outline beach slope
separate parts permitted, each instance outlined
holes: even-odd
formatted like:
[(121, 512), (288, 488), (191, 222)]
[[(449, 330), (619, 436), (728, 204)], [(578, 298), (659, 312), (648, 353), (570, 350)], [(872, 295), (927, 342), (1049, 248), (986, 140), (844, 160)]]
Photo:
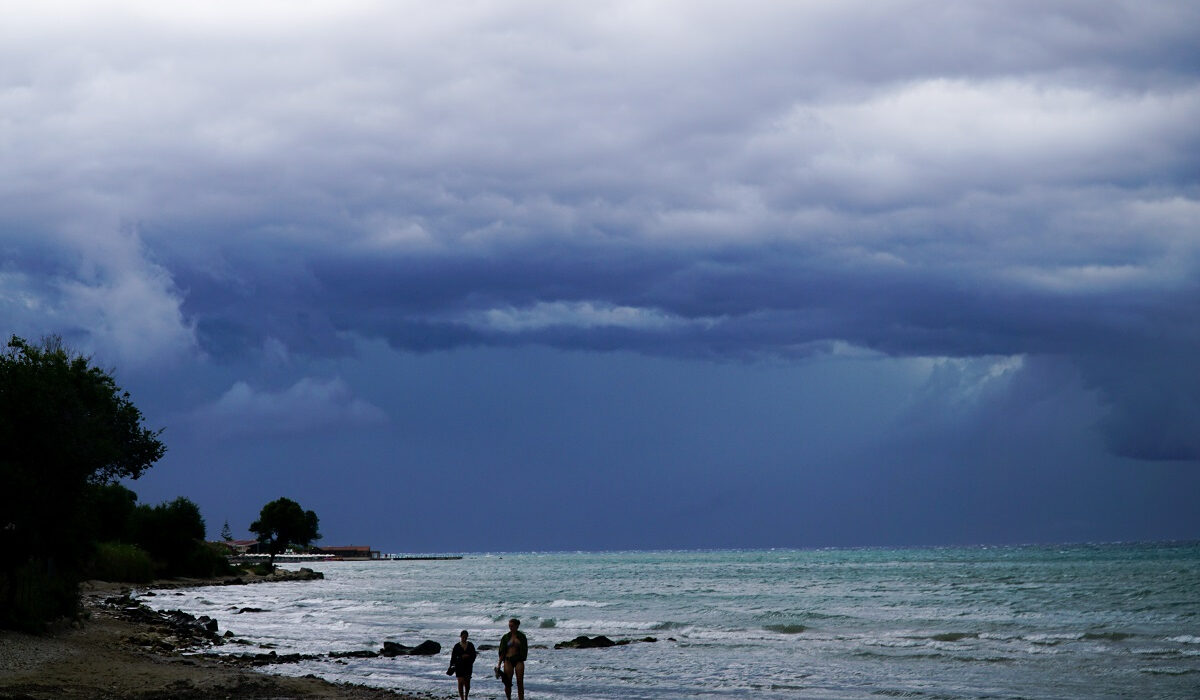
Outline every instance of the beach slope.
[(87, 619), (39, 636), (4, 630), (0, 631), (0, 700), (50, 700), (73, 699), (104, 700), (198, 700), (234, 698), (311, 698), (357, 700), (417, 700), (412, 696), (361, 686), (335, 684), (313, 677), (296, 678), (276, 676), (210, 659), (184, 655), (177, 651), (144, 643), (159, 631), (121, 607), (105, 603), (106, 599), (121, 592), (119, 587), (93, 584), (82, 595)]

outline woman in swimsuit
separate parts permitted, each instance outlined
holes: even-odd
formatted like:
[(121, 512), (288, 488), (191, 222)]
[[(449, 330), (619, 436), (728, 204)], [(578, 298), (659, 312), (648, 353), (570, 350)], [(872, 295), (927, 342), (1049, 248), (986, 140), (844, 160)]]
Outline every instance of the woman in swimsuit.
[(502, 637), (499, 647), (499, 662), (503, 663), (503, 679), (505, 687), (505, 693), (507, 700), (512, 700), (512, 682), (515, 674), (517, 684), (518, 700), (524, 700), (523, 685), (524, 664), (527, 657), (528, 642), (525, 634), (519, 631), (520, 620), (514, 618), (509, 620), (509, 632)]

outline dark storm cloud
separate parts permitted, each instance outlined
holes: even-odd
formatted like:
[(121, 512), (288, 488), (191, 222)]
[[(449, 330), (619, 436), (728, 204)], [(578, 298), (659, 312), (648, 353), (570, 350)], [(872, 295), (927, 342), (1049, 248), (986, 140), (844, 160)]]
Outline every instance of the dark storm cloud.
[(1199, 9), (1172, 3), (869, 3), (827, 5), (636, 3), (580, 8), (551, 3), (483, 3), (448, 9), (385, 3), (304, 6), (258, 3), (234, 10), (48, 5), (0, 28), (2, 131), (0, 313), (20, 332), (51, 323), (126, 361), (198, 353), (230, 363), (276, 342), (291, 353), (317, 358), (347, 356), (358, 338), (381, 338), (406, 351), (525, 344), (705, 357), (808, 356), (854, 348), (900, 357), (1034, 356), (1059, 360), (1108, 403), (1105, 431), (1117, 453), (1159, 459), (1200, 459), (1195, 356), (1200, 284), (1200, 164)]

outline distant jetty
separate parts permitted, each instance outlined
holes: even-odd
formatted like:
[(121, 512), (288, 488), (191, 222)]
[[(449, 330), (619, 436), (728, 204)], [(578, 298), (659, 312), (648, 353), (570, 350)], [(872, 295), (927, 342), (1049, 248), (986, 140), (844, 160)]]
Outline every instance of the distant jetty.
[[(461, 560), (463, 555), (427, 555), (385, 554), (366, 545), (345, 545), (341, 546), (313, 547), (305, 553), (289, 552), (278, 553), (275, 557), (275, 562), (364, 561), (409, 561), (432, 560)], [(251, 564), (269, 561), (269, 555), (262, 550), (263, 544), (255, 540), (232, 540), (218, 543), (228, 548), (230, 562)]]
[[(284, 554), (275, 556), (275, 563), (280, 564), (303, 562), (307, 563), (320, 562), (440, 562), (456, 560), (461, 560), (462, 555), (382, 555), (374, 557), (363, 557), (328, 555), (306, 555)], [(258, 564), (270, 561), (270, 555), (241, 555), (229, 557), (229, 561), (235, 564)]]

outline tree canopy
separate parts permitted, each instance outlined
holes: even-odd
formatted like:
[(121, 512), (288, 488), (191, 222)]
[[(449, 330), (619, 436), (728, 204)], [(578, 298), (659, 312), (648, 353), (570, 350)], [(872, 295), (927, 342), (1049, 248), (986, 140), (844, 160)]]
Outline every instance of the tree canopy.
[(0, 486), (0, 600), (0, 627), (22, 619), (43, 620), (75, 610), (77, 576), (96, 536), (85, 519), (94, 506), (88, 500), (89, 487), (111, 483), (122, 478), (137, 479), (166, 452), (158, 437), (161, 432), (144, 427), (142, 414), (108, 372), (92, 365), (90, 359), (67, 350), (59, 338), (49, 338), (36, 346), (14, 335), (0, 354)]
[(307, 545), (321, 537), (318, 531), (318, 517), (312, 510), (306, 511), (296, 502), (290, 499), (282, 497), (263, 506), (258, 519), (250, 525), (249, 529), (258, 535), (258, 540), (267, 546), (272, 566), (276, 555), (292, 544)]
[(204, 540), (206, 532), (205, 523), (196, 504), (184, 497), (179, 497), (172, 501), (152, 507), (142, 506), (135, 511), (132, 527), (133, 541), (161, 564), (164, 573), (177, 575), (188, 571), (188, 560), (193, 557), (196, 546)]

